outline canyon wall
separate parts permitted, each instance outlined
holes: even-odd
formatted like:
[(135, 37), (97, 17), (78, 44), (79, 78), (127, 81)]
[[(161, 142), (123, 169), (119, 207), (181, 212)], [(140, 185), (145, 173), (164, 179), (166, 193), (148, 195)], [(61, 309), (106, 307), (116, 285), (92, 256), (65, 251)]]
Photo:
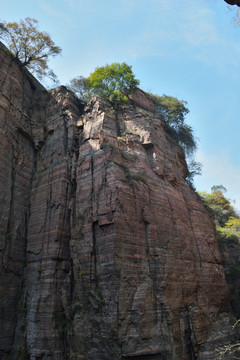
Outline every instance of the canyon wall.
[(61, 360), (65, 359), (82, 360), (156, 360), (161, 359), (180, 360), (203, 359), (216, 359), (215, 346), (229, 342), (231, 318), (229, 311), (229, 295), (215, 235), (214, 225), (198, 196), (185, 182), (187, 170), (183, 151), (166, 133), (150, 99), (145, 93), (138, 90), (129, 103), (116, 113), (105, 103), (94, 98), (84, 109), (78, 99), (64, 87), (47, 91), (11, 57), (5, 49), (0, 48), (0, 202), (0, 255), (1, 259), (0, 290), (0, 359)]

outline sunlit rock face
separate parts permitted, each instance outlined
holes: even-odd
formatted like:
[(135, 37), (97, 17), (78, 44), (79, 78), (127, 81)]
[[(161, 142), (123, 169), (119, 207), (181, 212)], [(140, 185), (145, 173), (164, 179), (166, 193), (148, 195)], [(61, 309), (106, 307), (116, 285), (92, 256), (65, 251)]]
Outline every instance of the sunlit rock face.
[(172, 359), (176, 360), (213, 359), (216, 342), (226, 343), (230, 324), (228, 291), (215, 236), (214, 226), (200, 199), (185, 182), (187, 171), (183, 150), (166, 134), (150, 98), (139, 89), (126, 106), (117, 113), (106, 104), (94, 99), (83, 109), (77, 98), (63, 86), (48, 92), (32, 78), (2, 49), (0, 53), (0, 169), (1, 173), (0, 192), (0, 244), (1, 266), (0, 289), (0, 359), (113, 360), (118, 359), (133, 360)]

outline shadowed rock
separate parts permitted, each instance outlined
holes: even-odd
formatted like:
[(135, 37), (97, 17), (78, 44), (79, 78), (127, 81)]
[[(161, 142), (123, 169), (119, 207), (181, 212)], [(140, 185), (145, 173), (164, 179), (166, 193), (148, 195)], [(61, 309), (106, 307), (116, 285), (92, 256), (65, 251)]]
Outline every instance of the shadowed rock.
[(0, 192), (0, 246), (1, 266), (0, 289), (0, 359), (57, 359), (102, 360), (133, 359), (174, 359), (181, 360), (202, 359), (207, 360), (214, 359), (215, 344), (227, 344), (231, 327), (228, 292), (212, 221), (198, 196), (185, 182), (187, 170), (184, 154), (178, 144), (165, 133), (161, 119), (155, 112), (150, 98), (139, 90), (117, 115), (107, 104), (94, 99), (83, 109), (77, 98), (63, 86), (49, 92), (31, 80), (25, 70), (4, 50), (0, 50), (0, 169), (1, 173)]

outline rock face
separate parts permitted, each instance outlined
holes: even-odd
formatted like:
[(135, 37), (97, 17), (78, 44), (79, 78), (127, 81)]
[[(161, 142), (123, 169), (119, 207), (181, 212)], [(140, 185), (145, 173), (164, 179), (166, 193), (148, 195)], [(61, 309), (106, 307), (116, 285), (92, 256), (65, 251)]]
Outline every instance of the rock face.
[(240, 247), (239, 240), (235, 238), (236, 239), (232, 239), (226, 243), (224, 241), (220, 241), (219, 247), (220, 249), (222, 261), (225, 273), (226, 278), (230, 291), (230, 302), (233, 314), (234, 314), (238, 320), (240, 317), (240, 296), (239, 298), (240, 290), (240, 278), (239, 280), (240, 272)]
[(0, 289), (0, 359), (15, 359), (134, 360), (170, 359), (174, 360), (215, 359), (213, 333), (217, 339), (218, 330), (229, 325), (229, 316), (223, 314), (229, 310), (228, 290), (216, 240), (214, 226), (201, 201), (185, 182), (187, 169), (183, 152), (176, 143), (166, 135), (160, 118), (155, 114), (153, 105), (147, 95), (139, 90), (128, 104), (117, 114), (105, 104), (93, 99), (84, 110), (78, 100), (64, 87), (47, 92), (18, 65), (5, 50), (0, 49), (0, 167), (1, 175), (0, 244), (1, 266)]

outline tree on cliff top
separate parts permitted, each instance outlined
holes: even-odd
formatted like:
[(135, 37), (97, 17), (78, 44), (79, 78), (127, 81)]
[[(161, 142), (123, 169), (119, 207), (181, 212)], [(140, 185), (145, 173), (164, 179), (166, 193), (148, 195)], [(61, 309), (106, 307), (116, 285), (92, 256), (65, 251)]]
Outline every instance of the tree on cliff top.
[(160, 116), (163, 122), (165, 131), (179, 144), (184, 151), (186, 158), (188, 166), (188, 175), (185, 181), (194, 188), (193, 179), (195, 175), (201, 175), (201, 163), (197, 162), (193, 159), (193, 155), (197, 147), (197, 140), (194, 135), (193, 130), (191, 126), (185, 123), (185, 116), (189, 113), (189, 109), (186, 107), (187, 103), (186, 101), (180, 100), (175, 97), (169, 96), (164, 94), (161, 96), (156, 94), (148, 93), (155, 105), (155, 110)]
[(48, 66), (49, 57), (53, 56), (53, 57), (61, 53), (61, 48), (55, 45), (50, 36), (47, 32), (40, 32), (38, 29), (38, 20), (28, 17), (24, 20), (20, 20), (19, 23), (15, 22), (9, 23), (4, 22), (0, 23), (0, 37), (9, 49), (15, 58), (19, 60), (22, 64), (24, 66), (35, 73), (40, 78), (47, 76), (53, 79), (57, 78), (56, 77), (52, 70)]
[(122, 105), (128, 101), (128, 95), (134, 92), (139, 84), (139, 80), (136, 79), (134, 75), (130, 66), (124, 62), (122, 63), (115, 63), (101, 67), (97, 67), (93, 73), (91, 73), (88, 79), (88, 84), (89, 88), (93, 90), (94, 93), (98, 95), (102, 98), (109, 101), (113, 106), (117, 106)]
[(83, 76), (79, 76), (70, 80), (69, 84), (67, 84), (67, 87), (76, 94), (78, 98), (84, 102), (86, 102), (90, 100), (94, 94), (94, 90), (91, 88), (90, 90), (89, 83), (88, 78), (87, 78)]
[(186, 106), (187, 102), (176, 98), (171, 96), (163, 95), (162, 96), (154, 94), (149, 93), (155, 105), (156, 112), (160, 115), (163, 122), (166, 132), (172, 136), (181, 146), (185, 152), (188, 156), (194, 153), (197, 147), (197, 142), (194, 136), (192, 127), (185, 123), (185, 116), (190, 112)]

